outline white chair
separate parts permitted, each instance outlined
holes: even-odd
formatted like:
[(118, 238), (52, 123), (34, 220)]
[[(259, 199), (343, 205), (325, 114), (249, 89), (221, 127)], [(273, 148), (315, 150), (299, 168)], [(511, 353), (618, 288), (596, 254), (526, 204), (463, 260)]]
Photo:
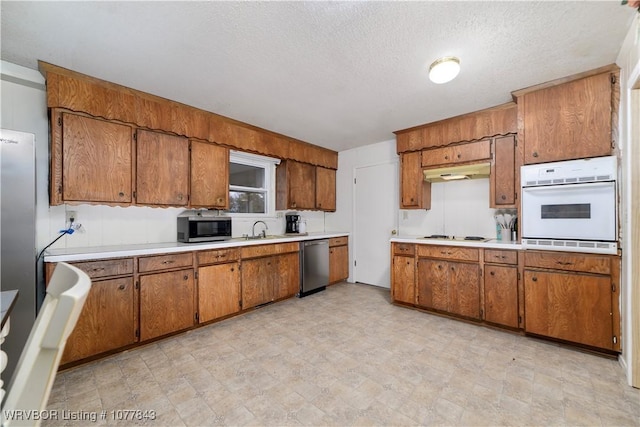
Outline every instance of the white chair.
[(41, 421), (32, 415), (38, 411), (45, 410), (67, 339), (76, 324), (91, 286), (90, 278), (83, 272), (77, 268), (62, 262), (57, 265), (48, 285), (46, 296), (21, 355), (11, 382), (8, 388), (5, 401), (2, 406), (2, 426), (39, 426)]

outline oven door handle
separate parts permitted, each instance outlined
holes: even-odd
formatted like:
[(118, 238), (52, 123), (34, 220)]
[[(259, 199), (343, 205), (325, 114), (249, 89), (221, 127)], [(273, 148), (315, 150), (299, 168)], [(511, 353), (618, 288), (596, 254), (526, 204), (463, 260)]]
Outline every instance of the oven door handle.
[(576, 183), (555, 185), (535, 186), (522, 188), (523, 192), (532, 192), (555, 191), (561, 189), (568, 190), (575, 189), (600, 188), (604, 188), (608, 187), (615, 186), (615, 181), (604, 181), (602, 182)]

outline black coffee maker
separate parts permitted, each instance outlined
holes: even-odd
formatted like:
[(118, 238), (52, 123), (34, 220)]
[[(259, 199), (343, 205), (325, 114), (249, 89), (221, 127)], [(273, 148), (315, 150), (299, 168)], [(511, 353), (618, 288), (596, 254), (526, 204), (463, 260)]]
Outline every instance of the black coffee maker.
[(287, 214), (285, 215), (286, 221), (286, 231), (285, 231), (287, 234), (292, 233), (299, 233), (299, 228), (298, 226), (300, 218), (300, 215), (296, 214)]

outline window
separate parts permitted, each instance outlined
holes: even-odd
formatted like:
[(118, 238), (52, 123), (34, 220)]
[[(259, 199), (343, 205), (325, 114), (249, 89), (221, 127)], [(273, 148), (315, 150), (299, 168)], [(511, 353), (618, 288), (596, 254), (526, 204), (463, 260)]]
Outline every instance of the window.
[(272, 187), (275, 174), (275, 165), (279, 163), (278, 159), (245, 153), (232, 151), (230, 155), (229, 178), (229, 212), (234, 214), (267, 215), (272, 214), (274, 210), (275, 194)]

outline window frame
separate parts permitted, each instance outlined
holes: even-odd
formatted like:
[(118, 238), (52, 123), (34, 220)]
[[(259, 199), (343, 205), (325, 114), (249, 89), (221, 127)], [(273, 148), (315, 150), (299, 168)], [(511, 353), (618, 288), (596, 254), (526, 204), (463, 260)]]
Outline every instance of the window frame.
[(275, 216), (275, 203), (276, 193), (275, 184), (276, 166), (280, 163), (280, 159), (249, 153), (234, 150), (230, 150), (229, 163), (233, 163), (261, 168), (265, 169), (264, 184), (262, 188), (238, 186), (232, 185), (229, 180), (228, 192), (239, 191), (261, 193), (265, 193), (265, 213), (228, 212), (229, 216), (241, 218), (261, 217), (263, 218)]

